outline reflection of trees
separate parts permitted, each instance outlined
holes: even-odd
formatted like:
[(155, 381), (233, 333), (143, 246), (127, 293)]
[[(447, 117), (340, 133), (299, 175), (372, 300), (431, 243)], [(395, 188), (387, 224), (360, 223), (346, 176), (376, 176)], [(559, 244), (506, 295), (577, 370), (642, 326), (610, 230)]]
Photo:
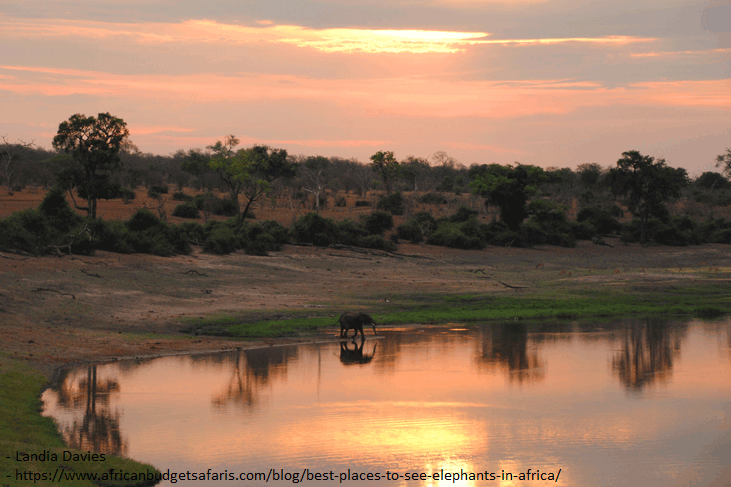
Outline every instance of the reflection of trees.
[(361, 340), (359, 344), (354, 340), (352, 343), (353, 345), (353, 349), (350, 348), (350, 342), (340, 342), (340, 362), (345, 365), (360, 364), (368, 364), (372, 361), (375, 354), (378, 343), (374, 341), (373, 351), (369, 354), (364, 354), (364, 346), (366, 342), (365, 340)]
[(517, 324), (499, 324), (486, 327), (482, 329), (478, 343), (479, 349), (477, 353), (476, 361), (479, 368), (496, 369), (507, 369), (509, 382), (516, 382), (520, 383), (542, 381), (545, 377), (543, 361), (539, 359), (536, 349), (528, 350), (528, 330), (525, 324), (515, 323)]
[(611, 366), (613, 371), (618, 377), (620, 381), (628, 390), (639, 391), (648, 385), (667, 382), (671, 378), (674, 359), (680, 356), (681, 341), (687, 336), (687, 324), (670, 324), (665, 321), (654, 319), (647, 319), (626, 324), (620, 332), (621, 350), (616, 353), (612, 359)]
[(241, 351), (232, 356), (228, 356), (228, 360), (232, 360), (232, 375), (226, 388), (212, 399), (215, 407), (224, 407), (231, 404), (248, 408), (254, 407), (258, 403), (261, 388), (278, 378), (286, 377), (288, 363), (297, 357), (297, 347), (275, 347), (277, 348), (256, 349)]
[(59, 407), (72, 411), (84, 408), (84, 414), (80, 419), (75, 418), (71, 424), (64, 425), (62, 432), (66, 441), (70, 447), (85, 451), (89, 450), (99, 453), (122, 455), (126, 453), (128, 446), (127, 441), (123, 438), (120, 427), (121, 414), (118, 409), (111, 410), (111, 397), (121, 391), (117, 380), (108, 378), (101, 379), (97, 377), (97, 366), (88, 366), (86, 372), (86, 376), (72, 375), (66, 378), (56, 390)]

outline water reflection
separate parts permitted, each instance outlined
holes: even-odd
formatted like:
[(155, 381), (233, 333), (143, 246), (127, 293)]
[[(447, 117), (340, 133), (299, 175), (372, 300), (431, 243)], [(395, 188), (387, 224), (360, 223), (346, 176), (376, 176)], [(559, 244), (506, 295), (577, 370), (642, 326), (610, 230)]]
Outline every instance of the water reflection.
[(120, 386), (117, 380), (113, 378), (100, 378), (97, 374), (97, 366), (88, 366), (84, 375), (81, 370), (70, 373), (56, 390), (57, 400), (60, 407), (69, 410), (83, 410), (83, 415), (75, 418), (61, 429), (66, 442), (73, 448), (85, 451), (89, 450), (100, 453), (123, 455), (127, 452), (128, 445), (122, 434), (120, 427), (121, 414), (118, 408), (112, 409), (111, 403), (112, 397), (120, 392)]
[(231, 367), (229, 381), (225, 388), (212, 398), (213, 405), (218, 408), (233, 406), (249, 409), (257, 405), (260, 397), (259, 391), (273, 381), (286, 377), (288, 364), (297, 358), (298, 352), (297, 347), (271, 347), (273, 348), (248, 350), (238, 352), (233, 355), (224, 355), (224, 363), (229, 363)]
[(619, 331), (621, 349), (612, 357), (611, 368), (622, 384), (629, 391), (638, 392), (649, 385), (663, 384), (671, 379), (675, 360), (680, 358), (681, 345), (687, 335), (687, 324), (672, 323), (666, 320), (658, 319), (647, 319), (626, 323)]
[[(345, 365), (362, 364), (360, 365), (368, 364), (373, 360), (378, 343), (374, 341), (372, 352), (369, 354), (364, 354), (363, 350), (366, 340), (361, 340), (359, 344), (355, 340), (351, 342), (340, 342), (340, 362)], [(350, 347), (351, 343), (353, 346), (352, 350)]]
[[(270, 468), (319, 471), (419, 471), (524, 472), (529, 468), (555, 472), (562, 467), (561, 486), (625, 485), (630, 477), (634, 485), (666, 486), (683, 477), (704, 486), (723, 471), (731, 438), (727, 420), (731, 401), (730, 324), (674, 323), (658, 319), (596, 324), (563, 323), (551, 324), (508, 323), (468, 328), (419, 327), (401, 330), (383, 330), (384, 338), (260, 349), (213, 355), (183, 356), (78, 369), (69, 373), (60, 385), (44, 394), (48, 413), (57, 418), (68, 443), (80, 449), (127, 454), (163, 469), (266, 471)], [(483, 482), (454, 483), (446, 481), (412, 482), (420, 486), (453, 485), (487, 485)], [(661, 393), (650, 386), (663, 383)]]
[[(528, 347), (528, 329), (527, 325), (520, 323), (492, 325), (481, 330), (476, 360), (479, 368), (508, 370), (507, 377), (510, 383), (515, 382), (519, 384), (538, 382), (545, 379), (545, 362), (539, 358), (537, 345), (535, 349)], [(546, 340), (545, 335), (542, 341)]]

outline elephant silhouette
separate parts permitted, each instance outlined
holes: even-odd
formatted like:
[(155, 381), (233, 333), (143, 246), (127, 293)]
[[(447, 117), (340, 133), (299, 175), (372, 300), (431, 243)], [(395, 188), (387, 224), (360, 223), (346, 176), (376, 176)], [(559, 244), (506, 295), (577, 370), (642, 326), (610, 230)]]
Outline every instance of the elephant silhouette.
[(346, 312), (340, 316), (339, 321), (341, 329), (340, 334), (340, 338), (347, 337), (348, 330), (353, 329), (354, 331), (353, 339), (357, 336), (359, 331), (364, 340), (363, 326), (369, 324), (373, 325), (374, 335), (377, 334), (375, 326), (376, 324), (372, 317), (365, 313), (360, 313)]

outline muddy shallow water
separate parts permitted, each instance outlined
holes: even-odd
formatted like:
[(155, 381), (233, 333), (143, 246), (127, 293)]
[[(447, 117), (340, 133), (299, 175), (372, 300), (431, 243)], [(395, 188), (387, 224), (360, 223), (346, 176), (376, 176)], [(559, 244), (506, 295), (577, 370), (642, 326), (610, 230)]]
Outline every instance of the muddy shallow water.
[[(541, 485), (588, 486), (629, 485), (728, 485), (731, 478), (731, 322), (676, 322), (654, 319), (597, 324), (578, 323), (526, 325), (519, 322), (475, 327), (453, 326), (383, 330), (363, 343), (328, 343), (275, 347), (211, 355), (176, 356), (144, 361), (127, 361), (70, 370), (59, 386), (44, 393), (45, 414), (56, 418), (68, 443), (77, 449), (126, 455), (155, 465), (160, 471), (202, 473), (207, 480), (180, 482), (185, 485), (291, 485), (294, 479), (321, 485), (417, 485)], [(212, 480), (212, 475), (222, 473), (238, 480)]]

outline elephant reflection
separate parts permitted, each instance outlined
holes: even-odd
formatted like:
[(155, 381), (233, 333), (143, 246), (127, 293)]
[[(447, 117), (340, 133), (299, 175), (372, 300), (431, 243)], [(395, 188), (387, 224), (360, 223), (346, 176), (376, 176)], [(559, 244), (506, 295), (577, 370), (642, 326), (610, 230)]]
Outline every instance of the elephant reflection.
[(340, 360), (344, 365), (363, 364), (368, 364), (373, 360), (377, 347), (377, 343), (374, 344), (373, 352), (370, 354), (364, 354), (363, 349), (366, 342), (361, 340), (359, 344), (355, 340), (351, 342), (354, 346), (353, 350), (349, 348), (350, 343), (346, 342), (340, 342)]

